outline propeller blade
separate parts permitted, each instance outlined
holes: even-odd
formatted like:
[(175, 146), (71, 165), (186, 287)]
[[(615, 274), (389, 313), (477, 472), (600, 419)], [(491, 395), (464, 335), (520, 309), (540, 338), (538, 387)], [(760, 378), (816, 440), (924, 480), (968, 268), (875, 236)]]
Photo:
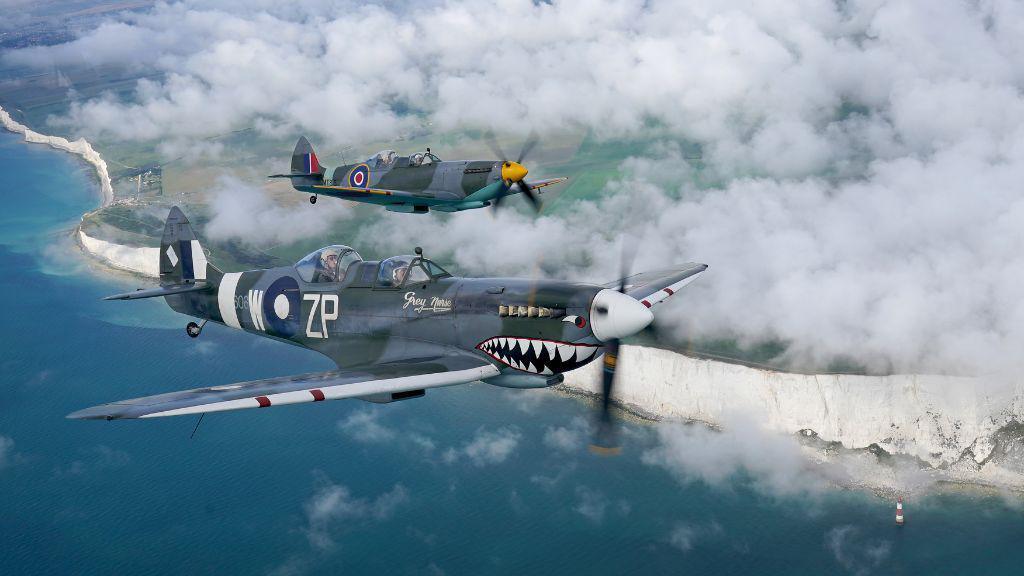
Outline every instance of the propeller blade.
[(516, 162), (522, 164), (528, 155), (537, 144), (539, 140), (539, 136), (535, 131), (531, 131), (526, 142), (523, 144)]
[[(604, 360), (602, 372), (601, 408), (598, 419), (594, 441), (591, 445), (591, 450), (596, 453), (605, 455), (618, 454), (620, 450), (616, 426), (610, 412), (621, 341), (616, 338), (605, 343), (604, 350)], [(627, 279), (630, 274), (633, 260), (637, 251), (637, 243), (624, 243), (621, 255), (619, 292), (625, 294), (627, 285)]]
[(491, 131), (487, 131), (482, 135), (487, 146), (497, 159), (503, 161), (507, 161), (508, 157), (501, 148), (497, 141), (493, 132)]
[(620, 344), (620, 339), (612, 339), (605, 344), (602, 377), (601, 408), (596, 426), (595, 437), (591, 445), (591, 450), (596, 453), (606, 455), (619, 453), (619, 447), (617, 431), (610, 412), (613, 389), (615, 381), (618, 356)]
[(527, 182), (521, 180), (515, 184), (520, 188), (522, 193), (528, 200), (536, 211), (540, 212), (541, 208), (541, 204), (537, 196)]

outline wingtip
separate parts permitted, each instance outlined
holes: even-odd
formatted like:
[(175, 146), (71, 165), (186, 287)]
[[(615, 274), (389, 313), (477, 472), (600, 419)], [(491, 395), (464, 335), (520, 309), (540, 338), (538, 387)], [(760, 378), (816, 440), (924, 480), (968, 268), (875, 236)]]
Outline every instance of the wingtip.
[(97, 406), (76, 411), (66, 415), (65, 419), (82, 420), (112, 420), (117, 417), (109, 413), (109, 410), (105, 410), (103, 406)]

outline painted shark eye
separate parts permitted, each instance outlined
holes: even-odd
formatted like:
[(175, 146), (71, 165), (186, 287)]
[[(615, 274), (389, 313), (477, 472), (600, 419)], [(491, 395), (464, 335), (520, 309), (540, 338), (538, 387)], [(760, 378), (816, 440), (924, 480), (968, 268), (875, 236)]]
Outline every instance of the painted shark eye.
[(574, 315), (569, 315), (562, 318), (562, 322), (569, 322), (573, 323), (577, 327), (581, 329), (586, 327), (586, 321), (583, 317)]

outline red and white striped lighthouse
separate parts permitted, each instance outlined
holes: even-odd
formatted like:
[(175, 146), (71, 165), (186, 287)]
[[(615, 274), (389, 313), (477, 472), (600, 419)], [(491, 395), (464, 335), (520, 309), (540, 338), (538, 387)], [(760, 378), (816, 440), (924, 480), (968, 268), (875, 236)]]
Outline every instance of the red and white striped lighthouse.
[(902, 526), (904, 522), (903, 508), (902, 497), (899, 497), (896, 507), (896, 524)]

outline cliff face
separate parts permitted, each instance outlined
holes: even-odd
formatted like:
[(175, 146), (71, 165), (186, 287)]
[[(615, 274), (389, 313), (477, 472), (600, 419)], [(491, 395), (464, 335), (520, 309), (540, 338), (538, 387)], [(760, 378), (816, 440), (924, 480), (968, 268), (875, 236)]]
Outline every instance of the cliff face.
[(0, 122), (7, 130), (24, 135), (25, 141), (35, 143), (43, 144), (81, 156), (84, 160), (95, 168), (100, 184), (103, 207), (113, 202), (113, 192), (106, 162), (101, 157), (84, 138), (72, 142), (62, 137), (40, 134), (17, 122), (0, 106)]
[[(761, 420), (768, 429), (787, 434), (802, 432), (853, 449), (880, 447), (888, 453), (906, 455), (928, 463), (934, 468), (950, 472), (946, 477), (960, 480), (987, 479), (1000, 484), (1022, 484), (1024, 471), (1016, 454), (1021, 451), (1022, 391), (1019, 384), (1005, 380), (926, 375), (859, 376), (855, 375), (809, 375), (775, 372), (709, 360), (696, 359), (665, 350), (624, 345), (620, 354), (617, 400), (659, 417), (720, 424), (729, 414), (743, 413)], [(599, 390), (600, 362), (595, 362), (566, 376), (565, 387), (594, 394)]]
[(155, 278), (159, 277), (159, 249), (155, 247), (134, 247), (117, 244), (91, 237), (79, 228), (78, 233), (80, 244), (87, 253), (114, 268), (131, 272), (145, 276)]

